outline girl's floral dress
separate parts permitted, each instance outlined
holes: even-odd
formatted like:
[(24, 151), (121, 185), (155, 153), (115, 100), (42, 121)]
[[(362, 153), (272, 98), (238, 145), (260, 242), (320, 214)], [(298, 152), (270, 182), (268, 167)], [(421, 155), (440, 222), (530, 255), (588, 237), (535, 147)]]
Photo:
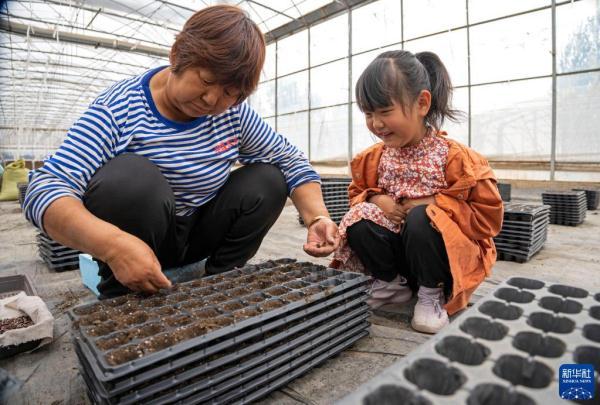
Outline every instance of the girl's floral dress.
[[(431, 196), (446, 188), (445, 169), (447, 163), (449, 146), (444, 138), (430, 131), (418, 144), (399, 148), (384, 147), (383, 153), (378, 168), (378, 187), (382, 188), (384, 193), (394, 198), (397, 203), (406, 198), (411, 199)], [(347, 242), (346, 229), (360, 220), (369, 220), (396, 233), (401, 232), (401, 226), (392, 222), (384, 216), (383, 212), (377, 205), (367, 202), (362, 202), (351, 207), (342, 220), (339, 227), (341, 242), (339, 247), (334, 254), (334, 259), (341, 263), (341, 268), (350, 271), (365, 272), (364, 266), (353, 252)]]

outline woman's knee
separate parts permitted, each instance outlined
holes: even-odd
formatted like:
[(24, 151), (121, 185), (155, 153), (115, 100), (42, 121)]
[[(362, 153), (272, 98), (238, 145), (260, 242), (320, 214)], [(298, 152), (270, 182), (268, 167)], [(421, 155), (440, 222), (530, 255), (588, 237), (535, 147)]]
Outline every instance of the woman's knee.
[(156, 165), (143, 156), (127, 153), (118, 156), (112, 159), (96, 172), (90, 181), (84, 196), (84, 203), (91, 212), (95, 211), (108, 213), (121, 211), (147, 213), (148, 210), (170, 210), (174, 208), (174, 196), (170, 186)]
[(257, 163), (245, 166), (235, 171), (232, 175), (233, 182), (237, 184), (235, 191), (246, 195), (246, 199), (251, 202), (252, 206), (259, 205), (268, 211), (277, 211), (278, 214), (285, 204), (287, 197), (287, 183), (280, 169), (271, 164)]

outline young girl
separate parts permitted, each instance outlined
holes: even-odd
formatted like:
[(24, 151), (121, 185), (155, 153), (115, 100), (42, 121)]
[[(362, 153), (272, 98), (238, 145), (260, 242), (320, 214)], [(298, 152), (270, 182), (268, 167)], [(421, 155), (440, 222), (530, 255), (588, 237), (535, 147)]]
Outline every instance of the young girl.
[(447, 70), (436, 54), (430, 52), (412, 53), (405, 51), (390, 51), (380, 54), (362, 73), (356, 85), (356, 100), (365, 115), (367, 128), (383, 141), (360, 153), (351, 163), (353, 181), (349, 188), (351, 208), (340, 223), (341, 246), (335, 251), (333, 266), (356, 271), (365, 271), (374, 277), (369, 304), (374, 308), (390, 303), (398, 304), (410, 300), (413, 291), (417, 291), (418, 299), (411, 324), (415, 330), (434, 334), (448, 324), (448, 314), (453, 314), (466, 306), (472, 293), (489, 273), (497, 255), (492, 238), (500, 231), (503, 215), (503, 207), (493, 172), (485, 159), (471, 149), (443, 136), (440, 128), (445, 118), (456, 119), (459, 112), (450, 108), (452, 88)]

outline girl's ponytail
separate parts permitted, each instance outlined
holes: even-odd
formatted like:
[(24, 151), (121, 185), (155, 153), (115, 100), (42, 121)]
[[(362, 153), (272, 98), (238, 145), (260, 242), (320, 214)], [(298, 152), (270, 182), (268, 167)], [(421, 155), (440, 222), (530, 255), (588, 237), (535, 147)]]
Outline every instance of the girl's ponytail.
[(447, 70), (438, 56), (432, 52), (421, 52), (415, 54), (416, 59), (423, 65), (429, 76), (430, 87), (430, 91), (432, 95), (431, 107), (425, 118), (425, 122), (437, 129), (440, 129), (445, 119), (449, 119), (455, 121), (460, 118), (461, 112), (451, 108), (452, 93), (453, 89), (449, 75)]

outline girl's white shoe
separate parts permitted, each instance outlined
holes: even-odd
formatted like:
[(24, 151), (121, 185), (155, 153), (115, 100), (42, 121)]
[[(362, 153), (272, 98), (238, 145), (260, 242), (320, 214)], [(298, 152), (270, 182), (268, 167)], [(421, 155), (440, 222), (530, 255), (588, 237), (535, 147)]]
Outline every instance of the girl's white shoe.
[(414, 309), (414, 314), (411, 323), (412, 327), (419, 332), (435, 334), (449, 323), (448, 315), (443, 306), (445, 302), (444, 296), (442, 288), (429, 288), (421, 286), (418, 291), (418, 300)]
[(410, 300), (412, 296), (412, 290), (408, 287), (406, 278), (398, 275), (395, 279), (389, 282), (377, 279), (372, 284), (370, 293), (371, 297), (366, 301), (372, 309), (376, 309), (386, 304), (399, 304), (404, 303)]

